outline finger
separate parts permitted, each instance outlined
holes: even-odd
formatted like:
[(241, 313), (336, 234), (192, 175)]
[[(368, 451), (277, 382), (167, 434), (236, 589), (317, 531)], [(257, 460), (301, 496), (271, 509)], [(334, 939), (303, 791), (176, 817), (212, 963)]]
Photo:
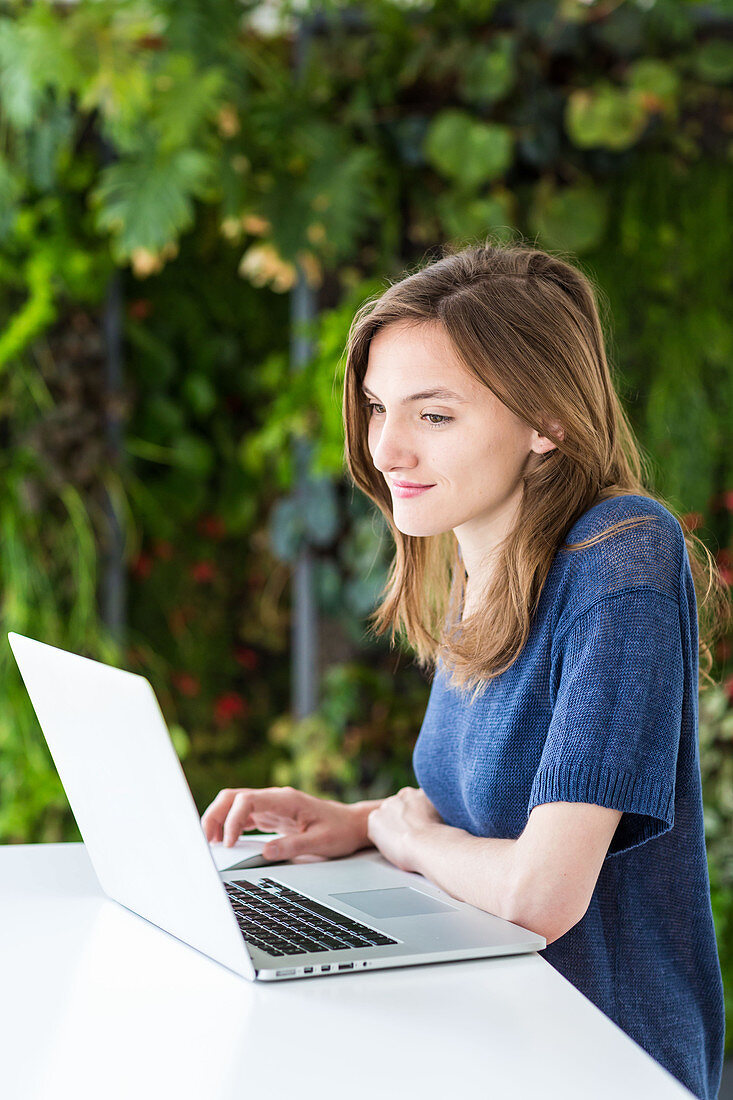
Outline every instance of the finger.
[(223, 840), (225, 845), (230, 846), (234, 844), (243, 830), (253, 827), (252, 815), (261, 811), (268, 812), (279, 812), (291, 816), (296, 815), (299, 798), (299, 793), (291, 788), (266, 788), (264, 789), (244, 790), (237, 792), (223, 826)]
[(236, 794), (238, 790), (232, 789), (223, 789), (215, 798), (201, 817), (201, 823), (206, 837), (209, 842), (221, 841), (223, 836), (223, 825)]
[(262, 850), (262, 855), (267, 859), (272, 859), (289, 861), (299, 856), (309, 854), (327, 857), (329, 853), (327, 837), (315, 830), (308, 830), (301, 832), (288, 834), (266, 844)]
[(296, 820), (291, 816), (287, 816), (280, 812), (278, 813), (253, 811), (251, 815), (251, 819), (254, 823), (255, 827), (262, 832), (278, 832), (285, 833), (291, 831), (299, 831)]

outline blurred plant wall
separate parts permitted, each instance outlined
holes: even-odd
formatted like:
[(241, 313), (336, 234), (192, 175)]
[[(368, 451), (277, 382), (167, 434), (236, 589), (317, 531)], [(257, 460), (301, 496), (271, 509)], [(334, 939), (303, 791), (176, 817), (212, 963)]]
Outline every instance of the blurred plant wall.
[[(344, 479), (339, 384), (348, 323), (365, 296), (434, 253), (441, 241), (520, 235), (574, 256), (601, 287), (608, 313), (609, 350), (632, 421), (656, 468), (656, 489), (682, 511), (733, 582), (733, 324), (730, 311), (733, 119), (733, 12), (729, 3), (635, 0), (457, 0), (266, 4), (220, 0), (82, 0), (74, 5), (4, 2), (0, 10), (0, 625), (145, 673), (155, 686), (201, 810), (221, 786), (287, 783), (344, 798), (379, 797), (413, 781), (409, 760), (430, 687), (405, 654), (365, 636), (364, 623), (385, 578), (390, 549), (384, 525)], [(6, 642), (0, 640), (0, 839), (11, 842), (72, 839), (78, 835)], [(714, 909), (729, 997), (733, 988), (733, 687), (731, 639), (722, 639), (714, 671), (721, 684), (701, 698), (701, 752)], [(323, 705), (304, 722), (289, 718), (289, 586), (292, 561), (305, 540), (316, 556)], [(129, 584), (126, 637), (114, 637), (101, 621), (98, 594), (109, 546), (109, 507), (124, 523)], [(289, 370), (289, 294), (299, 271), (318, 294), (313, 360), (299, 375)], [(106, 336), (114, 277), (122, 284), (125, 386), (122, 396), (105, 385)], [(292, 440), (311, 440), (313, 483), (305, 512), (293, 498)], [(109, 450), (109, 422), (119, 416), (125, 425), (122, 461)]]

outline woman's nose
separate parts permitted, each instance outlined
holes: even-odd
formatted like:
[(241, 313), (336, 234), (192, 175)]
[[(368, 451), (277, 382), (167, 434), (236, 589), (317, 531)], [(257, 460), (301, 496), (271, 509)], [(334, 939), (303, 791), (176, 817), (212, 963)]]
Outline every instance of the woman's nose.
[(381, 472), (385, 473), (394, 468), (410, 468), (416, 464), (416, 456), (410, 441), (405, 432), (400, 430), (399, 425), (394, 422), (388, 423), (385, 417), (379, 425), (372, 425), (370, 447), (374, 464)]

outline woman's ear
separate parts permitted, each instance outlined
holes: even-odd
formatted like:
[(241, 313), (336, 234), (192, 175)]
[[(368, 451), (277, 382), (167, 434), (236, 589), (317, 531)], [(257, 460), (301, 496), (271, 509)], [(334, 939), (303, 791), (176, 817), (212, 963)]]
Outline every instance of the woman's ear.
[[(535, 431), (534, 438), (531, 449), (537, 453), (546, 453), (556, 448), (556, 444), (549, 438)], [(556, 436), (562, 440), (564, 439), (564, 430), (558, 421), (550, 421), (547, 426)]]

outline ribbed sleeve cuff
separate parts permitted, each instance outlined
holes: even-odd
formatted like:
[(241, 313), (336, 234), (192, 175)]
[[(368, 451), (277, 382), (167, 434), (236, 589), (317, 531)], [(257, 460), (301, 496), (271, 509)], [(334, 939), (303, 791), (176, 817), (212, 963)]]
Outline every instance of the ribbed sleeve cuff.
[(569, 764), (556, 764), (539, 770), (534, 779), (528, 806), (528, 815), (536, 805), (554, 802), (576, 802), (589, 803), (619, 810), (624, 814), (609, 849), (609, 856), (626, 851), (668, 831), (674, 825), (674, 788), (651, 777), (637, 776), (595, 767)]

